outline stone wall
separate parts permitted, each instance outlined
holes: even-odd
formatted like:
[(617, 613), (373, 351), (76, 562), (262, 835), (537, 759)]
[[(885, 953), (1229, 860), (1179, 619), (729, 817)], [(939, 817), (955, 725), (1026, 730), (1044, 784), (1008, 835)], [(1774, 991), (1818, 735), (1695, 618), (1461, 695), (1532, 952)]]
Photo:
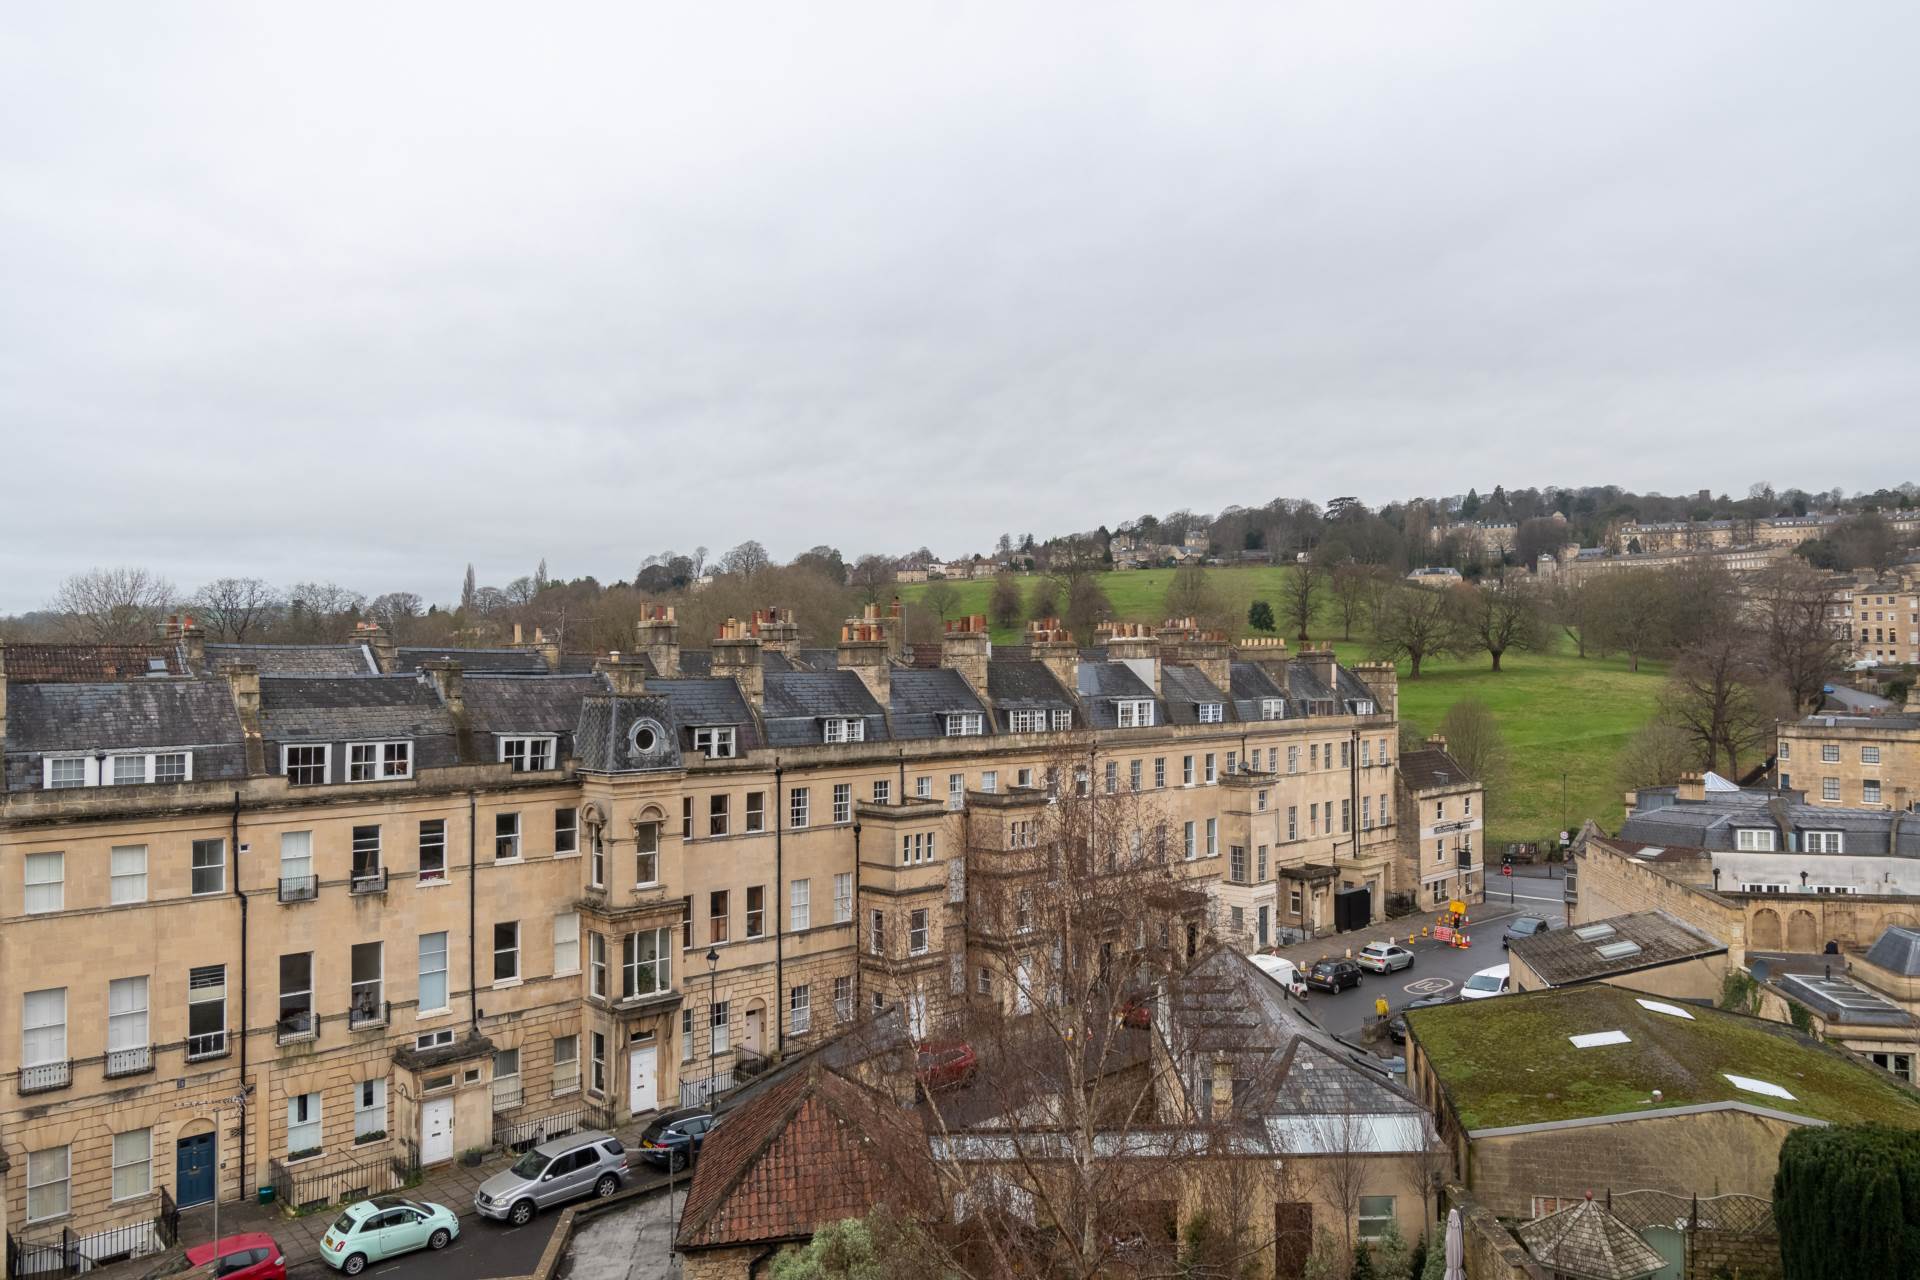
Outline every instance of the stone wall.
[(1568, 913), (1570, 926), (1646, 910), (1662, 909), (1708, 934), (1729, 947), (1728, 962), (1742, 965), (1747, 944), (1746, 907), (1737, 900), (1675, 878), (1681, 871), (1623, 856), (1603, 840), (1589, 838), (1575, 862), (1577, 901)]
[(1458, 1185), (1448, 1185), (1444, 1194), (1448, 1205), (1459, 1210), (1462, 1218), (1465, 1274), (1473, 1280), (1546, 1280), (1547, 1272), (1537, 1264), (1487, 1207)]
[(1723, 1275), (1735, 1276), (1742, 1280), (1779, 1280), (1783, 1273), (1778, 1236), (1771, 1235), (1739, 1235), (1701, 1229), (1691, 1234), (1688, 1245), (1686, 1274), (1687, 1280), (1716, 1280)]

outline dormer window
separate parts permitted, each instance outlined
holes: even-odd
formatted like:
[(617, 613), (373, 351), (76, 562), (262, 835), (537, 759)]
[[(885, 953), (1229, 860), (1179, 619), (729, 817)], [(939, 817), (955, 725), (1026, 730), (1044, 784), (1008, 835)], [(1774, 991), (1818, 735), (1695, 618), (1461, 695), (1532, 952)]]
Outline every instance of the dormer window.
[(1803, 844), (1805, 851), (1819, 853), (1843, 853), (1843, 833), (1839, 831), (1805, 831), (1803, 835)]
[(1068, 731), (1072, 724), (1072, 712), (1067, 709), (1056, 709), (1051, 711), (1051, 727), (1053, 731), (1060, 732)]
[(103, 756), (72, 756), (50, 757), (43, 760), (42, 786), (46, 789), (63, 789), (83, 787), (138, 785), (153, 783), (176, 783), (192, 780), (191, 753), (182, 751), (119, 753)]
[(305, 744), (283, 746), (283, 772), (291, 786), (321, 785), (330, 781), (329, 749), (326, 744)]
[(400, 780), (412, 777), (412, 753), (410, 740), (366, 743), (352, 743), (348, 745), (349, 755), (348, 781), (353, 782)]
[(824, 721), (824, 741), (830, 744), (860, 742), (865, 740), (865, 720), (860, 718), (830, 718)]
[(502, 737), (499, 741), (499, 760), (510, 764), (512, 772), (529, 772), (548, 771), (554, 769), (557, 753), (557, 741), (553, 735)]
[(1223, 703), (1201, 703), (1197, 704), (1198, 719), (1200, 723), (1221, 723), (1223, 719)]
[(1771, 828), (1738, 828), (1736, 832), (1736, 849), (1743, 851), (1774, 851), (1776, 832)]
[(1116, 705), (1117, 726), (1122, 728), (1135, 727), (1151, 727), (1154, 723), (1154, 704), (1150, 699), (1120, 700)]
[(94, 762), (89, 757), (67, 757), (45, 759), (43, 786), (48, 789), (78, 788), (88, 785), (88, 774)]
[(1370, 715), (1375, 714), (1375, 703), (1370, 699), (1347, 699), (1345, 705), (1348, 714), (1357, 715)]
[(1285, 703), (1283, 698), (1267, 698), (1262, 700), (1261, 707), (1261, 719), (1270, 721), (1283, 719), (1285, 714)]
[(731, 726), (706, 726), (693, 729), (693, 748), (713, 759), (729, 759), (737, 756), (737, 744), (736, 729)]
[(950, 737), (967, 736), (977, 736), (983, 734), (983, 718), (980, 712), (950, 712), (945, 715), (945, 735)]

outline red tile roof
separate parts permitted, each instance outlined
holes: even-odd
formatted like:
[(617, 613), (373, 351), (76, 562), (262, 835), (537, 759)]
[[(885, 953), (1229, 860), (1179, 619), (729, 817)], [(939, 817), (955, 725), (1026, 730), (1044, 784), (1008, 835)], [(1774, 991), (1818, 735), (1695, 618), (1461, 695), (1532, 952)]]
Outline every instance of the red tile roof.
[[(15, 683), (73, 683), (113, 681), (144, 678), (162, 673), (177, 676), (188, 674), (176, 646), (162, 643), (129, 645), (23, 643), (7, 645), (4, 651), (5, 677)], [(157, 671), (150, 664), (157, 660), (166, 664)]]
[(805, 1239), (825, 1223), (865, 1215), (882, 1204), (915, 1211), (934, 1202), (934, 1179), (926, 1136), (914, 1114), (856, 1083), (816, 1066), (794, 1075), (725, 1118), (705, 1142), (679, 1227), (677, 1247), (684, 1250)]

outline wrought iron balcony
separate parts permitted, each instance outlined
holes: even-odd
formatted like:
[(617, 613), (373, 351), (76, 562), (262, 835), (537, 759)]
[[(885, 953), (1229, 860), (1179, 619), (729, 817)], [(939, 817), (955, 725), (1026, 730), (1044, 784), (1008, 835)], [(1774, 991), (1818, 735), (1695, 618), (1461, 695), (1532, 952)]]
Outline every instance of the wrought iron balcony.
[(193, 1062), (227, 1056), (231, 1050), (229, 1033), (225, 1028), (214, 1031), (188, 1036), (186, 1042), (186, 1061)]
[(116, 1050), (109, 1050), (105, 1058), (104, 1074), (107, 1079), (140, 1074), (152, 1070), (154, 1066), (152, 1047), (148, 1045)]
[(309, 875), (298, 877), (283, 877), (279, 879), (278, 899), (282, 903), (310, 901), (317, 897), (318, 877)]
[(22, 1095), (51, 1091), (68, 1087), (72, 1080), (72, 1060), (61, 1061), (22, 1067), (18, 1074), (18, 1093)]
[(317, 1020), (311, 1010), (298, 1010), (285, 1014), (279, 1018), (276, 1025), (276, 1041), (281, 1045), (315, 1038), (317, 1028)]
[(390, 1002), (382, 1000), (364, 1000), (356, 997), (349, 1010), (349, 1028), (355, 1030), (386, 1025), (390, 1020)]
[(383, 866), (374, 868), (356, 868), (350, 883), (350, 893), (354, 895), (386, 894), (388, 886), (388, 878), (387, 869)]

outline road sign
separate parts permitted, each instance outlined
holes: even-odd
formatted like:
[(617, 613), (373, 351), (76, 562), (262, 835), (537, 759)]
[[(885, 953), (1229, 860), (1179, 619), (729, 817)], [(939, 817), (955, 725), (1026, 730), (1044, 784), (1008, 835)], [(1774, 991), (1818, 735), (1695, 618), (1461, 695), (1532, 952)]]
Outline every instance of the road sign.
[(1454, 931), (1450, 926), (1438, 925), (1433, 928), (1433, 936), (1436, 941), (1444, 943), (1450, 942), (1454, 935)]
[(1502, 875), (1511, 877), (1513, 873), (1511, 865), (1509, 865), (1503, 865), (1502, 870)]

